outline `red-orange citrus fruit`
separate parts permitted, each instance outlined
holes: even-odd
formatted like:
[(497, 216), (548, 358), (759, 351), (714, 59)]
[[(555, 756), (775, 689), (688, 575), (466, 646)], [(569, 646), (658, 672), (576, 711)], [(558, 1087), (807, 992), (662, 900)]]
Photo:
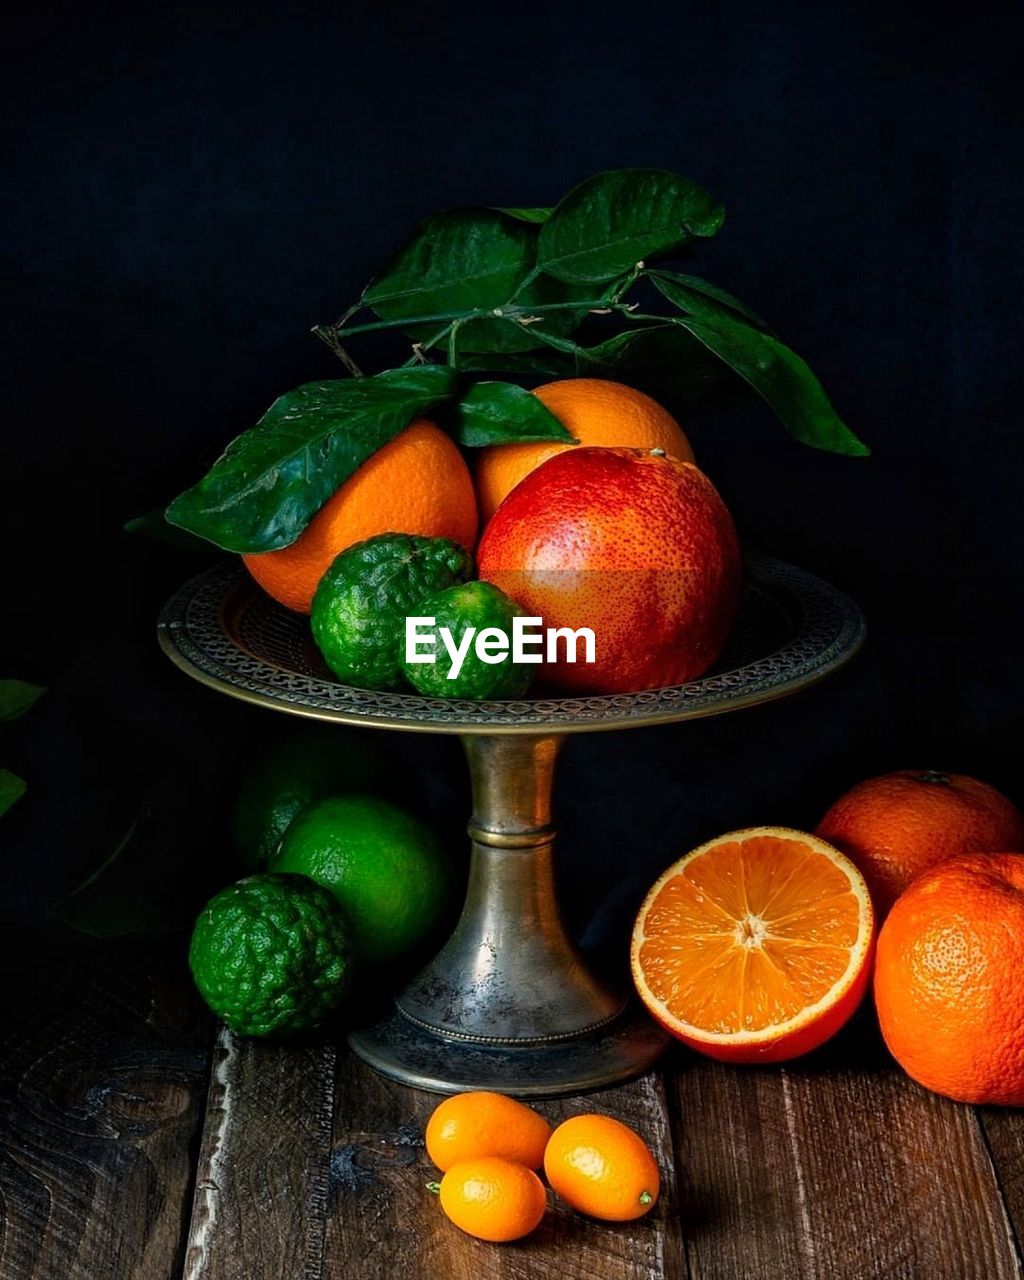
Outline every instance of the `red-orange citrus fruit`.
[[(489, 1156), (463, 1160), (446, 1171), (439, 1185), (441, 1207), (447, 1217), (457, 1226), (472, 1236), (491, 1242), (506, 1242), (519, 1239), (533, 1231), (543, 1218), (547, 1202), (545, 1189), (536, 1174), (525, 1166), (500, 1157)], [(436, 1184), (428, 1184), (433, 1191)]]
[(868, 984), (874, 932), (871, 898), (863, 878), (848, 858), (815, 836), (784, 828), (760, 827), (732, 832), (702, 845), (671, 866), (654, 885), (641, 908), (633, 932), (631, 958), (634, 981), (647, 1010), (675, 1037), (712, 1058), (743, 1063), (784, 1061), (813, 1050), (837, 1032), (858, 1007)]
[(879, 935), (874, 990), (880, 1026), (888, 1048), (907, 1073), (926, 1088), (963, 1102), (1024, 1106), (1024, 1003), (1021, 998), (1021, 976), (1024, 971), (1024, 854), (989, 853), (958, 856), (923, 873), (896, 901)]
[(545, 1173), (553, 1190), (573, 1208), (592, 1217), (609, 1221), (631, 1221), (648, 1213), (657, 1201), (660, 1185), (659, 1170), (647, 1145), (635, 1131), (613, 1117), (588, 1113), (571, 1117), (556, 1128), (548, 1144), (544, 1157)]
[(425, 1132), (425, 1144), (430, 1159), (442, 1171), (463, 1160), (480, 1156), (499, 1156), (535, 1169), (541, 1167), (547, 1142), (551, 1134), (551, 1125), (535, 1111), (510, 1097), (487, 1091), (473, 1091), (447, 1097), (432, 1113)]
[(295, 542), (279, 550), (242, 556), (251, 576), (278, 602), (296, 611), (309, 613), (316, 586), (336, 556), (353, 544), (386, 532), (450, 538), (472, 552), (477, 530), (477, 507), (471, 477), (461, 454), (451, 438), (433, 424), (424, 420), (415, 422), (374, 453), (331, 496)]
[[(660, 404), (642, 392), (618, 382), (592, 378), (572, 378), (549, 383), (535, 389), (534, 393), (580, 445), (662, 449), (667, 455), (683, 461), (694, 461), (690, 443), (674, 418)], [(576, 446), (570, 444), (551, 441), (489, 446), (476, 452), (475, 475), (482, 522), (487, 522), (504, 499), (518, 483), (549, 458)]]
[(594, 632), (594, 662), (586, 662), (584, 645), (576, 643), (577, 661), (568, 661), (568, 644), (559, 643), (556, 659), (537, 668), (547, 683), (578, 693), (629, 692), (688, 681), (704, 672), (719, 655), (734, 615), (739, 592), (740, 562), (736, 533), (728, 510), (709, 479), (691, 463), (640, 450), (580, 447), (556, 455), (526, 477), (502, 504), (483, 534), (478, 553), (478, 573), (516, 601), (528, 616), (540, 616), (547, 628), (588, 628)]
[(880, 919), (918, 874), (959, 854), (1024, 848), (1024, 816), (1008, 798), (988, 784), (966, 775), (917, 770), (904, 770), (863, 781), (837, 800), (821, 820), (816, 833), (846, 853), (866, 877)]

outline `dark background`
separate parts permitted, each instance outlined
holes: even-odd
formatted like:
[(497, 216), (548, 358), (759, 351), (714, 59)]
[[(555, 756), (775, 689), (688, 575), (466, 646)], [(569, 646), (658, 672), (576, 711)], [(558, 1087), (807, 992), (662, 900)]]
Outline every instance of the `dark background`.
[[(29, 718), (1, 731), (2, 762), (29, 778), (30, 792), (0, 824), (2, 916), (32, 925), (116, 845), (141, 807), (149, 810), (135, 872), (160, 903), (180, 907), (181, 885), (232, 878), (220, 861), (233, 764), (282, 725), (190, 684), (157, 654), (153, 628), (158, 604), (196, 564), (155, 542), (122, 533), (123, 522), (171, 498), (286, 388), (339, 370), (308, 329), (337, 315), (421, 216), (452, 204), (544, 205), (601, 168), (653, 164), (695, 177), (725, 202), (728, 222), (695, 267), (761, 311), (816, 369), (842, 415), (874, 450), (868, 461), (815, 453), (791, 441), (764, 406), (683, 419), (700, 459), (731, 505), (747, 541), (820, 572), (859, 600), (872, 628), (869, 648), (848, 672), (798, 700), (723, 720), (573, 741), (559, 780), (562, 889), (571, 926), (593, 944), (618, 937), (648, 883), (697, 839), (750, 822), (813, 823), (842, 787), (865, 775), (904, 765), (976, 771), (1024, 801), (1018, 773), (1020, 715), (1022, 391), (1020, 31), (1002, 11), (975, 5), (958, 13), (853, 5), (634, 3), (608, 9), (570, 4), (402, 6), (367, 2), (271, 11), (252, 6), (39, 10), (18, 18), (5, 62), (9, 309), (3, 352), (3, 673), (50, 687)], [(457, 833), (468, 803), (457, 747), (406, 739), (395, 744), (417, 802)]]

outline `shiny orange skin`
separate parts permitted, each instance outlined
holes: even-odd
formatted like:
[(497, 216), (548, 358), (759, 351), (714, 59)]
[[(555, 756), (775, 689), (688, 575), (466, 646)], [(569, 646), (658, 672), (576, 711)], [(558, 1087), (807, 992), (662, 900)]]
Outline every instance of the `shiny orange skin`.
[(388, 532), (450, 538), (472, 552), (478, 528), (476, 501), (471, 476), (460, 452), (449, 436), (428, 420), (416, 421), (369, 457), (325, 503), (296, 541), (279, 550), (241, 556), (248, 570), (264, 590), (287, 608), (308, 614), (317, 585), (336, 556), (351, 544)]
[(460, 1161), (483, 1156), (499, 1156), (534, 1169), (541, 1168), (545, 1148), (551, 1133), (551, 1124), (534, 1110), (507, 1096), (487, 1091), (473, 1091), (447, 1097), (432, 1113), (425, 1131), (426, 1149), (431, 1161), (444, 1172)]
[(642, 1217), (652, 1209), (659, 1195), (660, 1179), (658, 1167), (647, 1145), (637, 1133), (618, 1120), (605, 1115), (588, 1113), (571, 1117), (556, 1128), (548, 1144), (544, 1159), (545, 1174), (552, 1189), (573, 1208), (592, 1217), (609, 1221), (629, 1221)]
[(736, 533), (728, 510), (709, 479), (693, 464), (639, 450), (579, 447), (553, 457), (524, 479), (502, 504), (484, 532), (478, 551), (478, 573), (517, 601), (529, 616), (540, 616), (547, 627), (591, 628), (595, 634), (596, 662), (567, 662), (563, 645), (556, 662), (537, 667), (545, 682), (576, 693), (630, 692), (684, 682), (702, 674), (719, 655), (735, 613), (740, 586), (740, 558)]
[(874, 989), (880, 1027), (889, 1050), (912, 1079), (931, 1090), (961, 1102), (1024, 1106), (1024, 1001), (1021, 997), (1021, 976), (1024, 972), (1024, 853), (989, 853), (960, 856), (923, 873), (896, 902), (882, 928), (878, 943)]
[[(687, 462), (695, 460), (689, 442), (673, 416), (647, 394), (613, 381), (591, 378), (572, 378), (541, 385), (533, 392), (581, 445), (664, 450), (667, 455)], [(576, 446), (552, 441), (490, 446), (476, 452), (474, 473), (482, 521), (487, 522), (499, 505), (518, 483), (548, 459)]]
[(1024, 816), (1009, 799), (990, 785), (966, 775), (917, 770), (903, 770), (864, 781), (840, 797), (823, 816), (816, 833), (848, 855), (867, 880), (879, 918), (883, 918), (897, 898), (919, 874), (957, 855), (1003, 849), (1024, 849)]
[(443, 1211), (453, 1223), (468, 1234), (490, 1242), (507, 1242), (519, 1239), (533, 1231), (541, 1222), (547, 1207), (547, 1199), (544, 1187), (537, 1175), (525, 1166), (496, 1156), (486, 1156), (460, 1161), (446, 1172), (440, 1183), (440, 1200)]

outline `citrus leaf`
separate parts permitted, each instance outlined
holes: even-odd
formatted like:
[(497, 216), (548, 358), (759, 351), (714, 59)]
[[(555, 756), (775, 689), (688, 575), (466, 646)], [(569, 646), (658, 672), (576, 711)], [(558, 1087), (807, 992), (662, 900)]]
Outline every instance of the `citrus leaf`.
[(407, 426), (415, 418), (454, 393), (456, 371), (442, 365), (389, 370), (374, 376), (305, 384), (279, 398), (255, 427), (235, 439), (198, 484), (178, 497), (167, 510), (168, 521), (231, 552), (260, 552), (284, 547), (296, 539), (322, 504), (368, 457)]
[(626, 273), (639, 262), (680, 247), (698, 238), (714, 236), (725, 218), (722, 206), (699, 185), (672, 173), (654, 169), (627, 169), (598, 174), (576, 187), (558, 204), (540, 231), (537, 260), (539, 268), (565, 281), (606, 281)]
[(27, 789), (27, 785), (23, 779), (7, 770), (0, 767), (0, 816), (7, 812), (25, 793)]
[(528, 223), (542, 224), (547, 221), (553, 211), (551, 207), (505, 207), (498, 210), (509, 216)]
[(125, 523), (124, 530), (130, 533), (141, 533), (183, 550), (209, 552), (210, 548), (209, 542), (169, 523), (163, 509), (156, 509)]
[(819, 381), (801, 357), (775, 338), (738, 321), (728, 320), (723, 316), (716, 319), (678, 318), (673, 322), (684, 328), (753, 388), (771, 407), (787, 430), (802, 442), (816, 448), (853, 456), (866, 456), (871, 452), (838, 417)]
[(46, 691), (43, 687), (17, 679), (0, 679), (0, 721), (12, 721), (25, 714)]
[(474, 447), (525, 441), (557, 441), (574, 442), (569, 432), (538, 398), (518, 385), (504, 382), (483, 382), (470, 387), (453, 407), (453, 433), (462, 445)]
[(516, 295), (517, 314), (526, 314), (529, 323), (523, 323), (514, 316), (474, 319), (460, 325), (457, 336), (457, 350), (469, 352), (535, 350), (545, 345), (548, 337), (565, 337), (572, 333), (588, 315), (590, 305), (558, 311), (540, 311), (533, 316), (533, 309), (553, 304), (562, 305), (578, 301), (597, 304), (604, 302), (618, 284), (618, 279), (605, 286), (590, 284), (571, 284), (543, 274), (528, 282)]
[(702, 318), (714, 319), (724, 314), (728, 318), (742, 318), (765, 332), (775, 334), (770, 326), (746, 305), (722, 289), (699, 278), (658, 269), (646, 273), (664, 297), (681, 311)]
[(422, 223), (412, 240), (394, 257), (382, 273), (366, 288), (361, 301), (386, 321), (400, 321), (419, 316), (493, 308), (509, 301), (534, 264), (537, 232), (533, 226), (496, 209), (454, 209), (432, 216)]

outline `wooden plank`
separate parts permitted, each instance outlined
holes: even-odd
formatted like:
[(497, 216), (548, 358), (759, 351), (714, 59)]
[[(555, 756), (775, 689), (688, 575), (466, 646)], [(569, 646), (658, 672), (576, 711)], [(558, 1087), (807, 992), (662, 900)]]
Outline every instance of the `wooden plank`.
[(704, 1280), (772, 1277), (873, 1280), (995, 1280), (1022, 1274), (998, 1185), (972, 1110), (926, 1093), (872, 1048), (861, 1064), (850, 1066), (850, 1059), (875, 1032), (865, 1019), (858, 1019), (831, 1052), (778, 1068), (735, 1068), (681, 1054), (675, 1084), (678, 1181), (690, 1273)]
[(195, 1192), (184, 1271), (185, 1280), (257, 1280), (318, 1280), (322, 1273), (322, 1256), (330, 1161), (335, 1050), (329, 1046), (290, 1046), (244, 1040), (223, 1029), (216, 1043), (204, 1129), (196, 1173)]
[[(122, 1279), (157, 1280), (181, 1274), (184, 1223), (191, 1191), (190, 1145), (199, 1128), (209, 1060), (210, 1024), (199, 1014), (183, 958), (111, 943), (83, 956), (75, 952), (59, 967), (38, 966), (20, 988), (6, 982), (0, 1073), (2, 1237), (0, 1241), (0, 1276), (5, 1280), (92, 1280), (101, 1275)], [(20, 995), (21, 1010), (11, 1013)]]
[(984, 1106), (977, 1110), (978, 1118), (1002, 1193), (1012, 1227), (1018, 1252), (1024, 1239), (1024, 1111)]
[(492, 1245), (470, 1238), (448, 1222), (424, 1184), (438, 1175), (426, 1155), (421, 1135), (438, 1098), (379, 1078), (351, 1056), (340, 1062), (335, 1103), (334, 1140), (325, 1245), (325, 1276), (333, 1280), (390, 1280), (394, 1277), (444, 1277), (449, 1280), (647, 1280), (685, 1275), (676, 1209), (671, 1144), (662, 1081), (654, 1074), (620, 1088), (577, 1098), (535, 1104), (553, 1123), (582, 1111), (597, 1111), (617, 1116), (643, 1134), (657, 1154), (664, 1183), (658, 1206), (643, 1220), (630, 1224), (603, 1224), (575, 1214), (552, 1196), (545, 1220), (533, 1235), (514, 1244)]

